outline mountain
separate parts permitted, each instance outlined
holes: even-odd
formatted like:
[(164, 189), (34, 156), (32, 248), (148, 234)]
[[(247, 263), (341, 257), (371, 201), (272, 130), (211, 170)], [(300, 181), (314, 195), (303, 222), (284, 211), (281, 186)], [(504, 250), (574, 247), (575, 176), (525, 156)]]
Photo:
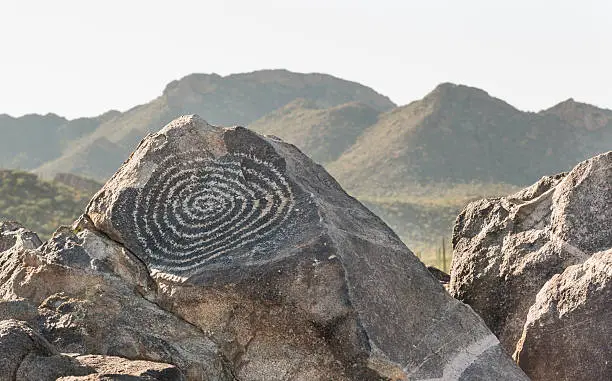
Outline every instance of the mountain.
[(111, 111), (98, 117), (69, 120), (54, 114), (41, 115), (33, 114), (15, 118), (5, 114), (0, 115), (0, 164), (0, 168), (33, 169), (57, 157), (66, 149), (70, 149), (74, 141), (93, 132), (100, 124), (115, 117), (119, 112)]
[(15, 118), (4, 114), (0, 116), (0, 150), (0, 167), (24, 168), (25, 169), (33, 168), (50, 159), (60, 154), (61, 150), (57, 135), (60, 128), (68, 122), (65, 118), (60, 117), (54, 114), (40, 115), (26, 115), (19, 118)]
[[(69, 225), (83, 212), (88, 201), (97, 190), (101, 188), (101, 183), (96, 186), (89, 180), (84, 180), (90, 183), (90, 189), (76, 189), (58, 181), (44, 181), (38, 178), (35, 174), (11, 170), (0, 170), (0, 220), (9, 220), (17, 221), (39, 232), (44, 238), (48, 238), (58, 226), (64, 224)], [(71, 181), (76, 181), (73, 175)]]
[(380, 111), (386, 111), (396, 106), (386, 97), (363, 85), (324, 74), (305, 74), (295, 73), (284, 70), (264, 70), (242, 74), (235, 74), (223, 77), (217, 75), (193, 74), (170, 83), (163, 92), (169, 106), (183, 114), (197, 113), (203, 116), (211, 123), (218, 125), (245, 125), (300, 98), (310, 101), (318, 108), (327, 108), (351, 102), (357, 101)]
[[(580, 113), (566, 112), (567, 106), (559, 105), (539, 113), (523, 112), (479, 89), (446, 83), (439, 86), (421, 100), (382, 114), (377, 123), (366, 129), (353, 146), (328, 167), (332, 174), (346, 187), (359, 195), (391, 195), (416, 192), (425, 188), (425, 193), (444, 190), (444, 184), (501, 184), (524, 185), (535, 181), (544, 174), (568, 170), (576, 163), (602, 151), (612, 143), (612, 123), (603, 116), (595, 117), (587, 109)], [(589, 121), (588, 128), (584, 127), (585, 121)]]
[(434, 262), (432, 247), (439, 247), (442, 239), (448, 242), (454, 218), (468, 202), (485, 197), (493, 197), (511, 193), (523, 186), (536, 181), (545, 174), (567, 171), (584, 159), (612, 149), (612, 111), (569, 100), (539, 113), (523, 112), (479, 89), (446, 83), (440, 85), (422, 99), (380, 114), (376, 123), (365, 129), (352, 146), (325, 167), (343, 186), (379, 215), (417, 252), (423, 252), (430, 262)]
[(185, 114), (199, 114), (212, 124), (221, 125), (246, 125), (298, 99), (303, 99), (318, 108), (331, 108), (351, 102), (358, 102), (378, 112), (391, 109), (396, 106), (386, 97), (365, 86), (323, 74), (306, 74), (294, 73), (284, 70), (265, 70), (250, 73), (236, 74), (223, 77), (215, 74), (192, 74), (167, 85), (161, 96), (146, 104), (141, 105), (100, 124), (92, 133), (74, 142), (72, 147), (63, 151), (61, 155), (39, 167), (36, 172), (48, 179), (58, 172), (70, 172), (98, 179), (105, 179), (110, 176), (146, 134), (154, 131), (178, 116)]
[(590, 131), (601, 131), (607, 129), (612, 128), (612, 110), (602, 109), (595, 106), (578, 102), (571, 98), (541, 112), (541, 114), (556, 116), (565, 122), (574, 126)]
[(344, 188), (381, 216), (415, 251), (426, 253), (448, 236), (455, 216), (470, 200), (508, 194), (539, 179), (542, 175), (569, 170), (578, 162), (612, 148), (612, 111), (569, 99), (538, 113), (521, 111), (482, 90), (468, 86), (443, 83), (422, 99), (398, 108), (386, 97), (365, 86), (323, 74), (302, 74), (278, 69), (224, 76), (213, 74), (193, 74), (168, 84), (160, 97), (122, 113), (113, 111), (97, 117), (70, 120), (54, 115), (28, 115), (17, 119), (0, 114), (0, 166), (33, 170), (48, 180), (58, 173), (72, 173), (101, 181), (108, 178), (147, 133), (155, 131), (178, 115), (196, 113), (211, 123), (219, 125), (244, 125), (261, 133), (277, 136), (296, 145), (334, 175)]
[(357, 102), (346, 103), (341, 105), (328, 108), (318, 108), (316, 102), (303, 99), (298, 99), (252, 123), (248, 127), (260, 133), (279, 137), (296, 145), (310, 156), (315, 161), (324, 164), (335, 160), (346, 150), (352, 146), (365, 129), (376, 122), (380, 111), (369, 105)]
[(577, 136), (576, 145), (573, 149), (582, 152), (579, 161), (583, 160), (583, 156), (592, 153), (600, 153), (608, 151), (612, 148), (612, 110), (603, 109), (595, 106), (583, 103), (577, 102), (570, 98), (569, 99), (541, 112), (540, 115), (553, 116), (565, 123), (573, 126)]

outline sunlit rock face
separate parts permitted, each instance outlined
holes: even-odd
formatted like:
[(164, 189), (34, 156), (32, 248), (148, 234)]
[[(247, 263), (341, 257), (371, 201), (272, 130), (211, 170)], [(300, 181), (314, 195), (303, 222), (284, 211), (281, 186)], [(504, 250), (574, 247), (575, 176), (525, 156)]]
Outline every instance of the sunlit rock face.
[[(454, 249), (450, 288), (451, 294), (469, 305), (480, 314), (508, 352), (515, 352), (516, 358), (533, 380), (612, 379), (612, 369), (609, 364), (612, 353), (610, 344), (600, 345), (602, 336), (609, 344), (610, 333), (609, 260), (612, 238), (612, 151), (579, 163), (571, 172), (543, 178), (534, 185), (507, 197), (477, 201), (467, 206), (457, 218), (453, 239)], [(570, 325), (581, 320), (594, 323), (601, 321), (603, 325), (588, 323), (580, 327)]]

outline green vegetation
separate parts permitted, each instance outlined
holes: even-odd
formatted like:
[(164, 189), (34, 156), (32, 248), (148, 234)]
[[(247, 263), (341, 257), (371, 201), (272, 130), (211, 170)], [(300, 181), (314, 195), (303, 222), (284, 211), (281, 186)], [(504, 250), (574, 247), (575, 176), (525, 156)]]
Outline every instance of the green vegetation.
[[(571, 111), (556, 114), (551, 111), (536, 113), (523, 112), (481, 90), (460, 85), (442, 84), (424, 98), (382, 114), (377, 123), (366, 129), (353, 146), (327, 167), (344, 187), (360, 194), (375, 195), (410, 192), (415, 185), (432, 187), (439, 184), (490, 183), (505, 183), (523, 186), (535, 182), (542, 176), (569, 170), (578, 162), (609, 149), (609, 144), (612, 138), (612, 111), (605, 112), (592, 109), (593, 116), (576, 104), (575, 117), (570, 119)], [(589, 128), (570, 122), (586, 115), (601, 122), (589, 124)], [(611, 119), (603, 118), (609, 114)]]
[(414, 187), (404, 193), (389, 194), (385, 196), (354, 195), (364, 204), (383, 219), (398, 235), (415, 254), (427, 265), (433, 265), (441, 269), (449, 270), (452, 253), (451, 239), (453, 226), (455, 219), (460, 212), (469, 202), (488, 197), (495, 197), (509, 194), (518, 191), (520, 187), (507, 184), (483, 184), (479, 183), (463, 184), (448, 184)]
[(7, 170), (0, 170), (0, 220), (15, 220), (39, 234), (42, 240), (48, 238), (58, 226), (71, 224), (83, 211), (93, 193), (81, 191), (54, 182), (42, 181), (36, 175), (24, 172)]

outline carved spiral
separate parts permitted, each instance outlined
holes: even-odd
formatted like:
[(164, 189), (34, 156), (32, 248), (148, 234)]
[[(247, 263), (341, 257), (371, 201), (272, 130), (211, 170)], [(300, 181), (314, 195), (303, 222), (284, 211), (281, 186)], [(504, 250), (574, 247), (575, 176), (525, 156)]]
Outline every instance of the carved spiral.
[(139, 191), (134, 201), (132, 217), (136, 237), (145, 253), (152, 268), (162, 270), (175, 275), (182, 275), (195, 272), (204, 264), (224, 256), (230, 255), (232, 251), (262, 242), (278, 230), (289, 217), (295, 205), (294, 195), (290, 185), (281, 172), (272, 164), (254, 157), (242, 154), (232, 154), (216, 160), (196, 153), (170, 156), (162, 162), (152, 174), (146, 185)]

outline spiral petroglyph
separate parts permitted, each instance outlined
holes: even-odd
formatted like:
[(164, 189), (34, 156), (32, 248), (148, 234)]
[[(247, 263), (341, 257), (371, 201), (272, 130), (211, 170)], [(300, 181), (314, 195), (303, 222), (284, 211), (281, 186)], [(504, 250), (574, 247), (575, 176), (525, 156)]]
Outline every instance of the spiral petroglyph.
[(132, 200), (131, 220), (135, 235), (152, 268), (177, 275), (185, 275), (197, 271), (202, 265), (225, 256), (231, 256), (236, 249), (244, 249), (263, 241), (277, 231), (290, 216), (295, 204), (294, 194), (289, 183), (278, 169), (273, 164), (249, 155), (236, 153), (219, 158), (206, 157), (194, 152), (169, 156), (159, 165), (145, 185)]

